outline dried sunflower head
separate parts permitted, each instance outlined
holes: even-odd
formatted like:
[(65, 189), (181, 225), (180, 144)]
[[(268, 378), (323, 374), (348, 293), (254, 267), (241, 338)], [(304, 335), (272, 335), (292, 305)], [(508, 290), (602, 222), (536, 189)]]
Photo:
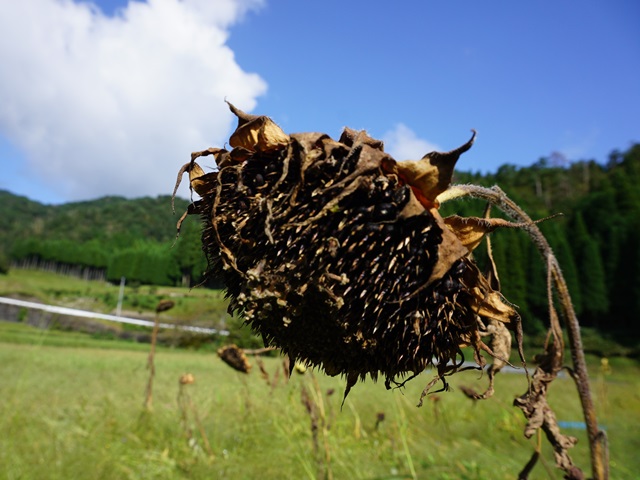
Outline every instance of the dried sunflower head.
[[(472, 145), (475, 135), (460, 148), (447, 153), (432, 152), (415, 162), (397, 162), (383, 150), (383, 143), (362, 132), (345, 129), (338, 142), (321, 133), (285, 134), (269, 117), (248, 115), (232, 106), (239, 124), (229, 141), (232, 150), (210, 149), (192, 154), (192, 159), (179, 173), (189, 172), (191, 186), (201, 197), (187, 212), (201, 215), (204, 222), (202, 241), (209, 263), (208, 275), (224, 280), (232, 312), (237, 312), (252, 329), (263, 337), (265, 345), (278, 347), (293, 360), (322, 368), (328, 375), (346, 375), (348, 390), (359, 378), (385, 376), (387, 386), (408, 375), (415, 375), (436, 364), (441, 378), (455, 368), (464, 346), (487, 350), (479, 337), (483, 317), (511, 326), (518, 315), (477, 269), (470, 253), (483, 235), (496, 226), (480, 219), (442, 219), (437, 197), (449, 187), (455, 162)], [(194, 160), (205, 155), (213, 155), (219, 170), (207, 174)]]
[(218, 349), (217, 353), (221, 360), (234, 369), (243, 373), (248, 374), (252, 367), (247, 358), (243, 350), (234, 344), (231, 344)]
[(189, 373), (184, 373), (186, 374), (182, 374), (179, 378), (179, 384), (182, 385), (187, 385), (195, 383), (195, 377), (193, 374)]

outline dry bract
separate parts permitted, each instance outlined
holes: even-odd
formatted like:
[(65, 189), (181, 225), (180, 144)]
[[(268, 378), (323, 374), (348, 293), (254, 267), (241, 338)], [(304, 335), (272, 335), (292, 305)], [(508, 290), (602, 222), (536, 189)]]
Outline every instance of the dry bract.
[[(321, 133), (285, 134), (270, 118), (246, 114), (230, 105), (239, 122), (229, 141), (233, 150), (211, 149), (195, 153), (179, 173), (189, 172), (191, 186), (201, 197), (188, 210), (204, 220), (203, 247), (209, 262), (208, 275), (224, 280), (230, 300), (230, 310), (238, 313), (264, 339), (265, 345), (279, 347), (295, 361), (322, 368), (328, 375), (345, 375), (348, 391), (360, 378), (384, 376), (388, 387), (435, 364), (440, 379), (456, 370), (462, 359), (461, 347), (472, 346), (479, 365), (485, 365), (479, 351), (492, 351), (481, 341), (485, 323), (498, 322), (515, 331), (519, 320), (516, 312), (480, 273), (469, 253), (485, 233), (501, 225), (497, 220), (441, 218), (436, 197), (448, 189), (456, 160), (472, 145), (475, 135), (459, 149), (444, 153), (432, 152), (417, 162), (397, 162), (384, 151), (382, 143), (361, 132), (346, 129), (338, 142)], [(219, 171), (206, 174), (194, 159), (213, 154)]]

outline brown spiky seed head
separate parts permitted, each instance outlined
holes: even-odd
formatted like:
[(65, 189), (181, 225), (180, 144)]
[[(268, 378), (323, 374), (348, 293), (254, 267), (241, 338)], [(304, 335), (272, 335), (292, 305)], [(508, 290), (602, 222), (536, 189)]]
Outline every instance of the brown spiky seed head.
[(228, 365), (234, 369), (243, 373), (248, 374), (252, 367), (247, 358), (243, 350), (234, 344), (231, 344), (220, 348), (217, 352), (218, 356)]
[[(203, 171), (191, 165), (180, 170), (189, 172), (192, 186), (202, 196), (188, 211), (200, 214), (204, 222), (203, 247), (209, 262), (208, 275), (223, 280), (230, 300), (230, 311), (235, 312), (264, 339), (265, 345), (279, 347), (295, 362), (321, 367), (330, 375), (345, 374), (349, 389), (359, 378), (384, 376), (388, 385), (407, 375), (416, 375), (435, 362), (443, 376), (450, 361), (456, 362), (464, 345), (481, 350), (478, 316), (488, 316), (509, 325), (516, 313), (490, 286), (469, 256), (471, 248), (455, 222), (448, 225), (439, 213), (437, 196), (448, 188), (457, 158), (470, 147), (475, 136), (460, 148), (446, 153), (431, 152), (415, 163), (397, 162), (384, 152), (382, 143), (361, 132), (346, 129), (338, 142), (321, 133), (286, 134), (268, 117), (249, 115), (231, 106), (240, 121), (229, 143), (234, 150), (211, 149), (220, 171), (193, 177), (192, 173)], [(197, 152), (192, 160), (207, 153)]]

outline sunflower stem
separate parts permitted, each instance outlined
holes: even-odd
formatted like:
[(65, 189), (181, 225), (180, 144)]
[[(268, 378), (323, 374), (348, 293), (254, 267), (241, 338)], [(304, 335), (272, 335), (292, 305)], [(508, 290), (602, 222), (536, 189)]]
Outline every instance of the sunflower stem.
[(609, 480), (608, 451), (606, 434), (598, 428), (594, 405), (590, 391), (590, 387), (579, 324), (564, 277), (556, 258), (544, 235), (530, 217), (497, 186), (489, 188), (473, 185), (454, 185), (439, 196), (438, 200), (442, 203), (458, 198), (467, 197), (479, 198), (487, 201), (494, 205), (516, 221), (527, 224), (523, 228), (529, 235), (547, 265), (564, 314), (573, 365), (573, 377), (576, 384), (582, 407), (589, 441), (592, 472), (594, 480)]

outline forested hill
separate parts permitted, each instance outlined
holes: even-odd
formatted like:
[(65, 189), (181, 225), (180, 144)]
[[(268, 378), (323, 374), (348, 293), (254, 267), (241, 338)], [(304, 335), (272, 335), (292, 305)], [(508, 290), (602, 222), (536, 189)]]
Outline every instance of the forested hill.
[[(457, 183), (473, 183), (487, 186), (498, 185), (534, 219), (543, 218), (561, 212), (562, 217), (545, 221), (540, 226), (557, 256), (568, 284), (582, 325), (597, 327), (604, 331), (640, 337), (640, 217), (640, 144), (636, 144), (624, 152), (614, 151), (604, 165), (590, 160), (567, 164), (559, 157), (542, 159), (530, 167), (522, 168), (504, 165), (493, 175), (459, 174)], [(542, 325), (539, 321), (547, 316), (544, 266), (537, 252), (524, 232), (509, 229), (492, 233), (494, 255), (505, 296), (519, 307), (523, 317), (528, 319), (524, 327), (531, 329)], [(467, 202), (452, 206), (458, 214), (480, 214), (484, 205)], [(445, 209), (445, 214), (453, 211)]]
[[(36, 237), (47, 240), (62, 239), (83, 243), (96, 239), (115, 243), (118, 247), (133, 243), (141, 239), (157, 241), (166, 241), (175, 237), (175, 222), (171, 212), (171, 198), (167, 196), (152, 198), (148, 197), (131, 200), (121, 197), (104, 197), (96, 200), (55, 205), (46, 205), (0, 190), (0, 245), (6, 246), (14, 240)], [(181, 212), (188, 204), (185, 200), (176, 197), (176, 209)]]
[[(559, 156), (553, 155), (525, 168), (505, 165), (492, 175), (459, 172), (454, 180), (459, 183), (473, 183), (487, 186), (498, 185), (535, 219), (561, 212), (563, 217), (548, 220), (541, 225), (561, 264), (583, 325), (640, 336), (640, 181), (640, 143), (623, 152), (613, 152), (607, 162), (586, 161), (567, 163)], [(88, 277), (118, 281), (123, 275), (131, 282), (158, 284), (192, 284), (199, 281), (206, 265), (200, 248), (198, 219), (190, 218), (184, 227), (183, 234), (173, 248), (176, 221), (187, 206), (186, 200), (176, 199), (176, 216), (171, 213), (170, 197), (127, 199), (119, 197), (107, 197), (92, 201), (48, 206), (0, 190), (0, 257), (15, 267), (45, 268)], [(537, 253), (523, 232), (509, 229), (492, 233), (494, 252), (505, 296), (519, 307), (528, 330), (540, 329), (547, 314), (544, 267)], [(443, 213), (480, 214), (484, 206), (471, 200), (443, 206)]]
[(0, 191), (0, 255), (16, 267), (38, 268), (116, 281), (124, 276), (131, 282), (166, 285), (189, 284), (200, 279), (206, 264), (199, 245), (199, 226), (196, 219), (190, 218), (184, 223), (180, 239), (176, 243), (176, 222), (188, 205), (187, 201), (177, 197), (175, 201), (176, 215), (172, 214), (170, 196), (129, 199), (121, 197), (106, 197), (95, 200), (57, 205), (44, 205), (6, 191)]

